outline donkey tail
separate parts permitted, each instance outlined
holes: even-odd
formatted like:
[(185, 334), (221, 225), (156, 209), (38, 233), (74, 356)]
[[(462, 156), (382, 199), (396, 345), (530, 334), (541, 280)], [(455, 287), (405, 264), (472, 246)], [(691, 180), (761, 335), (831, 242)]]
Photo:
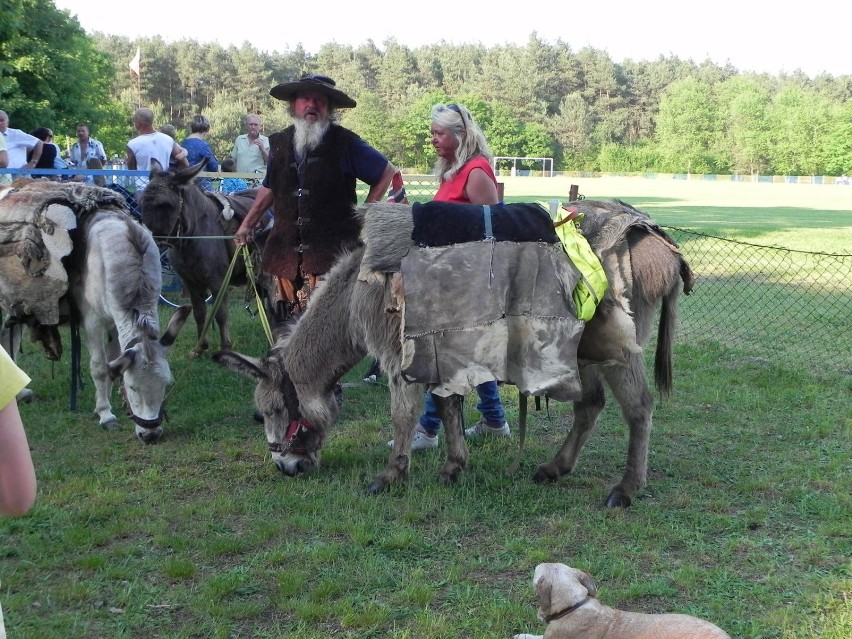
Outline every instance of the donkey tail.
[[(654, 374), (655, 384), (661, 395), (666, 396), (671, 395), (673, 388), (673, 372), (672, 355), (675, 329), (677, 322), (678, 309), (677, 304), (679, 293), (677, 286), (673, 286), (667, 294), (663, 297), (658, 330), (658, 335), (655, 353)], [(687, 296), (693, 291), (695, 278), (690, 266), (683, 258), (679, 256), (680, 265), (679, 274), (683, 284), (683, 291)]]

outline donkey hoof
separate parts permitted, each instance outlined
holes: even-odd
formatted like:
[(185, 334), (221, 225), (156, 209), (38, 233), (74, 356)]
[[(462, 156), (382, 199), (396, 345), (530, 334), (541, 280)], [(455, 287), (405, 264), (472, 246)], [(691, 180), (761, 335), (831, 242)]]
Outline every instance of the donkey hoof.
[(381, 493), (387, 491), (389, 487), (388, 483), (382, 480), (376, 479), (368, 485), (366, 489), (366, 493), (372, 495), (376, 495)]
[(559, 475), (555, 473), (545, 465), (540, 465), (533, 474), (532, 478), (535, 483), (543, 483), (555, 481), (559, 478)]
[(455, 484), (459, 481), (462, 470), (457, 468), (456, 469), (447, 471), (448, 470), (442, 470), (438, 475), (438, 479), (441, 484), (446, 486), (450, 486)]
[(632, 501), (629, 495), (625, 494), (620, 488), (616, 487), (610, 493), (605, 503), (606, 507), (611, 508), (626, 508), (631, 506)]
[(116, 418), (112, 418), (100, 423), (101, 428), (107, 431), (114, 432), (120, 430), (120, 426)]

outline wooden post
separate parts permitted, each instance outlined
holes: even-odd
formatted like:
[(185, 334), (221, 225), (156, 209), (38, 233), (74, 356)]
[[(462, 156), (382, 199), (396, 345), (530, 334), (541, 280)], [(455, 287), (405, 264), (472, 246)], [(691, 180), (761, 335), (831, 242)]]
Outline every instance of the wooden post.
[(498, 200), (499, 202), (503, 202), (504, 198), (504, 191), (505, 185), (501, 182), (497, 182)]
[(572, 184), (569, 191), (569, 201), (573, 202), (578, 200), (579, 194), (579, 189), (578, 185)]

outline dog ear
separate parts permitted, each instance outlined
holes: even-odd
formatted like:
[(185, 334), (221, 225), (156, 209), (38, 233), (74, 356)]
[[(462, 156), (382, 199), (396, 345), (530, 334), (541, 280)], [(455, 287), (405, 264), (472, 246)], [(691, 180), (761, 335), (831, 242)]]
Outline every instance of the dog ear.
[(538, 600), (539, 608), (543, 611), (549, 611), (551, 606), (551, 591), (552, 587), (550, 575), (548, 574), (541, 574), (535, 581), (535, 590)]
[(577, 570), (577, 577), (579, 581), (587, 590), (589, 597), (596, 597), (597, 592), (595, 583), (592, 577), (587, 573), (583, 571)]

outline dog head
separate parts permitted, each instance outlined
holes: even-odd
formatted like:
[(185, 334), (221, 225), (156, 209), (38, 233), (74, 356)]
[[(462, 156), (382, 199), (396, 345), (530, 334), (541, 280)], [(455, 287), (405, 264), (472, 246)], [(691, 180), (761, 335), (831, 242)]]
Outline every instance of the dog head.
[(535, 570), (533, 584), (539, 603), (538, 616), (540, 620), (545, 621), (549, 617), (579, 604), (588, 598), (596, 596), (596, 587), (590, 575), (584, 572), (560, 563), (544, 563), (538, 565)]

